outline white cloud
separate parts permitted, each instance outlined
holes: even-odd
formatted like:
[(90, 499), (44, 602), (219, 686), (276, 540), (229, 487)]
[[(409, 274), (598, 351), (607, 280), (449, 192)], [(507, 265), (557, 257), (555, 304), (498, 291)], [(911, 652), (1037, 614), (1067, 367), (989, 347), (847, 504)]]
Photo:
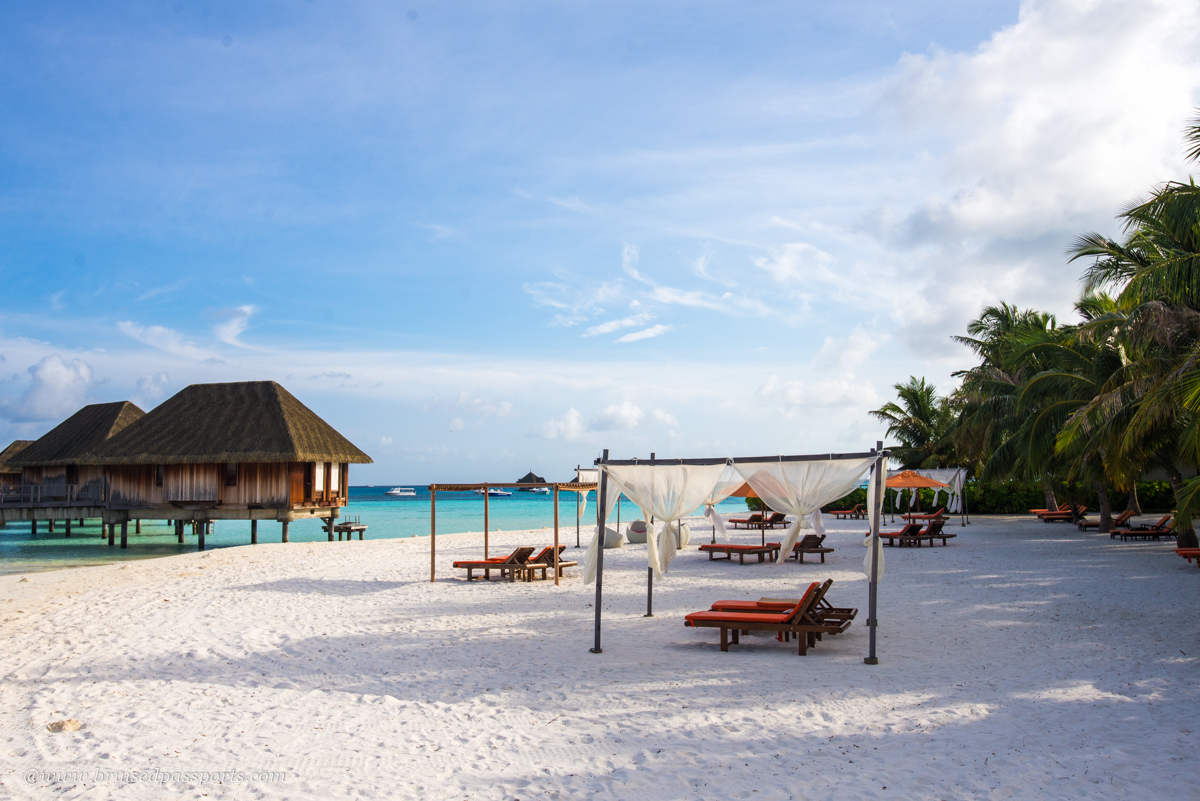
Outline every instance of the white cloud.
[(587, 429), (593, 431), (608, 431), (633, 429), (641, 425), (645, 415), (644, 411), (632, 403), (625, 401), (618, 405), (611, 405), (605, 408), (602, 413), (589, 423)]
[(658, 324), (641, 331), (630, 333), (618, 338), (615, 342), (622, 343), (629, 343), (652, 338), (658, 337), (672, 330), (672, 326)]
[(388, 436), (384, 436), (380, 438), (380, 444), (383, 446), (390, 446), (393, 442), (393, 438)]
[(466, 423), (460, 418), (456, 417), (451, 419), (449, 426), (450, 432), (456, 432), (464, 430), (466, 427)]
[(827, 337), (814, 358), (814, 365), (821, 370), (835, 370), (844, 375), (868, 359), (879, 347), (886, 337), (874, 337), (859, 328), (855, 328), (850, 335), (844, 338)]
[(165, 396), (166, 390), (170, 382), (169, 375), (166, 371), (157, 373), (145, 373), (140, 376), (136, 384), (135, 394), (131, 399), (134, 403), (145, 410), (152, 408)]
[[(998, 32), (971, 53), (932, 52), (903, 58), (885, 94), (885, 105), (902, 125), (891, 126), (888, 135), (921, 152), (929, 182), (921, 201), (883, 208), (865, 228), (877, 234), (883, 270), (879, 284), (889, 290), (902, 340), (924, 357), (962, 356), (949, 340), (986, 304), (1003, 300), (1066, 314), (1078, 291), (1079, 264), (1067, 264), (1063, 252), (1076, 237), (1092, 229), (1116, 233), (1113, 215), (1156, 183), (1185, 176), (1180, 133), (1200, 94), (1200, 5), (1166, 0), (1069, 2), (1065, 0), (1026, 0), (1017, 23)], [(888, 271), (887, 262), (904, 265)]]
[(653, 410), (653, 417), (655, 421), (673, 428), (679, 425), (678, 420), (675, 416), (661, 409), (657, 408)]
[(824, 283), (833, 282), (836, 278), (832, 271), (834, 259), (831, 255), (808, 243), (798, 242), (785, 244), (772, 252), (772, 258), (759, 257), (754, 260), (755, 265), (769, 273), (775, 281), (782, 284), (795, 283), (810, 284), (817, 281)]
[(653, 318), (649, 313), (642, 313), (640, 314), (631, 316), (616, 320), (612, 320), (590, 327), (583, 332), (582, 337), (589, 337), (611, 333), (620, 329), (644, 324)]
[(20, 398), (0, 400), (0, 410), (8, 420), (19, 422), (59, 420), (73, 414), (86, 403), (88, 393), (93, 385), (93, 368), (81, 359), (74, 359), (68, 362), (54, 352), (28, 368), (32, 381)]
[(140, 342), (178, 357), (195, 361), (204, 361), (215, 357), (213, 353), (186, 341), (180, 333), (171, 329), (159, 326), (142, 326), (131, 321), (120, 321), (117, 326), (121, 332)]
[(624, 291), (622, 281), (582, 281), (572, 276), (558, 276), (564, 280), (526, 283), (522, 288), (535, 304), (560, 310), (552, 320), (552, 325), (566, 327), (576, 325), (602, 313), (605, 305), (620, 298)]
[(640, 260), (640, 250), (637, 245), (625, 244), (623, 248), (622, 259), (622, 267), (623, 271), (638, 281), (653, 286), (653, 281), (639, 272), (637, 266)]
[(875, 405), (878, 399), (871, 384), (863, 382), (855, 382), (852, 377), (821, 377), (806, 382), (798, 380), (782, 381), (775, 375), (771, 375), (756, 392), (758, 399), (776, 406), (786, 417), (793, 417), (802, 413), (828, 414), (832, 411), (851, 409), (861, 409), (864, 413)]
[(227, 318), (224, 322), (218, 324), (213, 329), (215, 337), (222, 342), (239, 347), (248, 347), (237, 338), (245, 331), (251, 316), (256, 312), (256, 307), (252, 305), (243, 305), (231, 309), (221, 310), (220, 315)]
[(560, 417), (549, 420), (541, 424), (534, 433), (545, 439), (552, 440), (576, 441), (581, 437), (585, 429), (580, 412), (572, 406), (567, 412)]

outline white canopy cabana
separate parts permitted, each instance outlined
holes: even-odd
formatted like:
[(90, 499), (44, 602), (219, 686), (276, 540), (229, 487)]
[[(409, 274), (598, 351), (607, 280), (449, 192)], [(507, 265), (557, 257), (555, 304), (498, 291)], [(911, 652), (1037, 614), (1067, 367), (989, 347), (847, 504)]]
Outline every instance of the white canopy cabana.
[[(933, 508), (938, 508), (938, 499), (943, 491), (949, 495), (946, 504), (947, 511), (951, 514), (959, 514), (961, 523), (964, 527), (969, 521), (969, 513), (964, 489), (968, 474), (967, 468), (957, 467), (950, 468), (928, 469), (916, 468), (911, 470), (919, 475), (930, 478), (948, 485), (948, 489), (934, 489), (934, 499)], [(903, 470), (889, 470), (887, 478), (891, 478)], [(897, 490), (898, 499), (903, 490)], [(918, 490), (913, 490), (913, 499)]]
[[(640, 507), (648, 525), (647, 617), (652, 614), (653, 577), (666, 573), (678, 547), (686, 545), (687, 530), (679, 521), (703, 505), (711, 516), (711, 507), (734, 491), (744, 479), (771, 508), (797, 516), (781, 545), (781, 557), (791, 551), (803, 528), (821, 528), (820, 507), (844, 495), (858, 485), (866, 473), (872, 472), (871, 509), (872, 547), (868, 554), (868, 577), (870, 581), (870, 655), (866, 661), (875, 665), (875, 609), (880, 551), (878, 533), (886, 455), (879, 442), (877, 448), (867, 453), (708, 459), (609, 460), (607, 449), (597, 463), (599, 483), (597, 526), (585, 559), (585, 583), (596, 583), (594, 653), (601, 653), (603, 555), (602, 540), (604, 528), (616, 497), (623, 493)], [(661, 532), (655, 534), (650, 519), (661, 518), (666, 524)]]

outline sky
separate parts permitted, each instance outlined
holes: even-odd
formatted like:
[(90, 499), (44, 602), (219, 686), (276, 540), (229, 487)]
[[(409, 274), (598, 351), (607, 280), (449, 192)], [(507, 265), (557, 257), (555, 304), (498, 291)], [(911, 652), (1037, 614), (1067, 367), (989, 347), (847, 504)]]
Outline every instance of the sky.
[(1200, 105), (1200, 4), (1159, 0), (1032, 0), (1028, 2), (471, 2), (168, 2), (0, 4), (0, 439), (36, 438), (86, 403), (129, 399), (148, 410), (190, 383), (275, 379), (375, 459), (353, 471), (352, 483), (512, 480), (530, 470), (560, 481), (607, 449), (614, 458), (727, 456), (865, 451), (885, 434), (868, 412), (894, 397), (893, 384), (922, 375), (948, 393), (971, 354), (950, 339), (986, 306), (1002, 300), (1072, 318), (1081, 269), (1063, 254), (1085, 231), (1119, 234), (1114, 215), (1158, 183), (1188, 176), (1181, 133)]

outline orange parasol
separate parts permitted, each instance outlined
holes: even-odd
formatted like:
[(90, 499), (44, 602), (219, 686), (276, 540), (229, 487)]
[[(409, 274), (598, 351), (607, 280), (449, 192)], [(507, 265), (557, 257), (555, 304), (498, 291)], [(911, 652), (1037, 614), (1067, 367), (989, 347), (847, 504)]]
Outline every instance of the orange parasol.
[(921, 488), (947, 488), (949, 485), (921, 475), (913, 470), (904, 470), (896, 475), (888, 478), (885, 483), (886, 488), (904, 489)]
[(743, 483), (738, 489), (731, 493), (730, 497), (741, 497), (758, 498), (758, 495), (748, 483)]
[[(949, 485), (921, 475), (913, 470), (904, 470), (896, 475), (888, 478), (885, 483), (885, 488), (898, 489), (943, 488), (948, 488)], [(919, 512), (920, 506), (919, 494), (916, 499), (916, 507)]]

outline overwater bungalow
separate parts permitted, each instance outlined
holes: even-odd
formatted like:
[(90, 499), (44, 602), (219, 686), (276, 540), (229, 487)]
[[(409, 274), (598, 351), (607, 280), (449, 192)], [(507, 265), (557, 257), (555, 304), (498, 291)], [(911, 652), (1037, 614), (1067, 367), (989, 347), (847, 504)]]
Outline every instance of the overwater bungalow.
[(26, 448), (34, 442), (33, 440), (16, 440), (0, 452), (0, 493), (6, 489), (19, 486), (21, 482), (22, 469), (16, 465), (12, 464), (12, 460)]
[(106, 500), (103, 468), (86, 461), (89, 454), (145, 415), (145, 411), (127, 401), (87, 405), (8, 460), (10, 468), (20, 468), (20, 481), (0, 494), (0, 518), (6, 521), (29, 520), (36, 532), (38, 521), (48, 520), (52, 531), (55, 521), (65, 521), (69, 537), (71, 519), (102, 517)]
[(123, 538), (129, 520), (166, 519), (175, 521), (176, 533), (182, 543), (185, 522), (196, 523), (200, 549), (204, 547), (204, 534), (214, 520), (251, 520), (251, 542), (257, 542), (257, 522), (265, 519), (280, 522), (283, 542), (288, 540), (288, 524), (295, 519), (322, 518), (331, 534), (341, 507), (348, 502), (349, 464), (371, 463), (370, 458), (275, 381), (248, 382), (190, 385), (89, 454), (88, 463), (103, 469), (109, 491), (105, 513), (109, 525), (120, 524)]

